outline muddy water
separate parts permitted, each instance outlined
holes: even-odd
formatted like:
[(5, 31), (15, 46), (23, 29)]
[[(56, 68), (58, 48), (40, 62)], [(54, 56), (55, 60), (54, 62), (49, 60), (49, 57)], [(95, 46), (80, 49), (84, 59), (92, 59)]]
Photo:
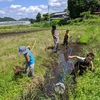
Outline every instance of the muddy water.
[[(64, 80), (65, 75), (67, 74), (71, 74), (73, 67), (73, 60), (68, 60), (68, 56), (70, 52), (70, 50), (68, 50), (65, 52), (60, 54), (58, 64), (58, 66), (57, 66), (53, 68), (52, 68), (51, 72), (49, 76), (49, 78), (47, 78), (45, 86), (45, 91), (44, 92), (51, 98), (52, 98), (55, 92), (55, 85), (59, 82), (63, 82)], [(64, 95), (66, 96), (66, 100), (68, 100), (68, 95)]]

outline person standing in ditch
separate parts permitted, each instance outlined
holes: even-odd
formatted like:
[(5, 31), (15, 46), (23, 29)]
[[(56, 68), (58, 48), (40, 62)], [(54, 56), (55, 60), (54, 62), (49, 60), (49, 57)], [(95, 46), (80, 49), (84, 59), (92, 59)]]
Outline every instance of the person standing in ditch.
[(74, 68), (72, 72), (73, 76), (74, 74), (74, 79), (76, 79), (76, 76), (79, 75), (83, 75), (84, 72), (86, 72), (88, 67), (91, 66), (91, 71), (95, 72), (94, 71), (94, 66), (92, 61), (94, 58), (94, 54), (93, 53), (89, 53), (85, 56), (87, 57), (82, 57), (74, 55), (75, 56), (68, 56), (69, 59), (76, 58), (79, 60), (75, 63)]
[(25, 46), (20, 46), (19, 49), (19, 54), (23, 54), (25, 58), (25, 60), (22, 65), (23, 67), (26, 63), (26, 70), (25, 68), (26, 72), (27, 77), (28, 77), (30, 73), (32, 78), (34, 77), (34, 68), (35, 60), (33, 55), (31, 51)]
[(63, 45), (68, 45), (68, 40), (69, 34), (69, 30), (66, 30), (66, 32), (64, 36)]
[(53, 38), (54, 42), (54, 46), (53, 51), (56, 52), (57, 52), (59, 43), (59, 34), (56, 28), (56, 25), (52, 25), (52, 30), (51, 31)]

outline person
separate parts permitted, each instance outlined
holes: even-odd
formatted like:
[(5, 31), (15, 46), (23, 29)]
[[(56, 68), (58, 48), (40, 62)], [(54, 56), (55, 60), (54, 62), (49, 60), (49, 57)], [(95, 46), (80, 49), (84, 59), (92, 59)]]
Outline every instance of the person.
[(94, 66), (92, 61), (94, 58), (94, 54), (93, 53), (89, 53), (85, 56), (87, 57), (82, 57), (74, 55), (72, 56), (68, 56), (69, 59), (76, 58), (79, 60), (75, 63), (74, 68), (72, 72), (72, 73), (74, 76), (75, 79), (77, 75), (83, 75), (84, 72), (86, 72), (88, 67), (91, 66), (91, 71), (94, 71)]
[(34, 76), (34, 69), (35, 59), (31, 51), (25, 46), (20, 46), (19, 49), (19, 54), (23, 54), (25, 58), (25, 60), (22, 65), (23, 67), (26, 63), (26, 69), (25, 69), (27, 77), (28, 77), (31, 72), (32, 79)]
[(57, 30), (55, 25), (52, 25), (52, 30), (51, 31), (54, 41), (54, 49), (53, 50), (54, 52), (58, 50), (59, 40), (59, 34)]
[(66, 30), (66, 32), (64, 36), (63, 45), (68, 45), (68, 40), (69, 34), (69, 30)]

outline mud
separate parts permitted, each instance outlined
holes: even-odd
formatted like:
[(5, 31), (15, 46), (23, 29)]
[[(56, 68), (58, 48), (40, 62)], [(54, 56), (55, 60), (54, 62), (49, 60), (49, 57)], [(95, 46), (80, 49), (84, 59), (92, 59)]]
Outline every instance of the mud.
[[(81, 45), (76, 43), (72, 43), (68, 46), (59, 45), (61, 46), (59, 46), (60, 49), (56, 55), (57, 56), (54, 55), (56, 54), (52, 55), (53, 57), (56, 56), (55, 57), (60, 56), (57, 58), (60, 58), (58, 62), (54, 62), (51, 68), (51, 72), (49, 73), (49, 77), (46, 77), (44, 88), (46, 88), (44, 90), (46, 91), (44, 91), (46, 94), (47, 95), (53, 100), (54, 98), (55, 88), (55, 84), (62, 81), (62, 77), (64, 72), (63, 71), (66, 66), (66, 62), (68, 62), (68, 56), (71, 55), (75, 55), (79, 53), (80, 51), (80, 47)], [(68, 97), (68, 92), (64, 92), (66, 93), (59, 95), (63, 97), (60, 97), (64, 99), (62, 100), (69, 100)], [(70, 63), (69, 67), (70, 65), (70, 69), (68, 73), (70, 74), (71, 72), (71, 68), (73, 67)], [(72, 51), (70, 55), (70, 50), (72, 50)], [(65, 90), (67, 91), (67, 87)]]
[[(55, 85), (59, 82), (62, 82), (62, 78), (64, 71), (63, 73), (64, 66), (62, 65), (66, 65), (67, 60), (68, 62), (68, 58), (70, 51), (70, 47), (72, 50), (71, 56), (72, 55), (76, 55), (81, 51), (80, 49), (81, 45), (76, 43), (71, 43), (70, 45), (66, 47), (66, 46), (61, 45), (59, 46), (60, 50), (56, 53), (51, 52), (49, 55), (50, 56), (55, 60), (52, 63), (51, 61), (51, 65), (46, 66), (44, 63), (44, 67), (45, 65), (48, 69), (49, 67), (49, 70), (44, 77), (45, 79), (44, 83), (41, 84), (41, 82), (37, 84), (37, 87), (35, 87), (39, 89), (36, 95), (33, 100), (42, 100), (46, 99), (45, 100), (49, 98), (51, 100), (69, 100), (68, 88), (70, 84), (70, 89), (73, 94), (75, 91), (76, 85), (72, 83), (73, 82), (72, 80), (74, 79), (71, 79), (71, 81), (72, 82), (68, 81), (69, 83), (63, 85), (65, 85), (65, 90), (63, 94), (60, 94), (56, 93), (55, 89)], [(34, 94), (34, 90), (33, 92), (29, 92), (29, 93), (26, 97), (26, 99), (32, 97), (32, 94)], [(50, 50), (54, 49), (52, 47), (48, 47), (48, 49), (52, 49)], [(39, 98), (42, 97), (42, 99)]]

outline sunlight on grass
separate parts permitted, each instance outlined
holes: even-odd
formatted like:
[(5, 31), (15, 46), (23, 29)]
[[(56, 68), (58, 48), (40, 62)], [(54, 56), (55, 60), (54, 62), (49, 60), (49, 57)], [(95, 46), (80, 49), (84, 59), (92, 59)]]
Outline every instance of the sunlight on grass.
[[(24, 99), (27, 94), (28, 94), (30, 89), (34, 92), (31, 98), (34, 98), (39, 92), (38, 96), (39, 94), (43, 100), (45, 100), (42, 96), (45, 96), (46, 100), (49, 100), (49, 98), (44, 94), (39, 93), (42, 92), (38, 89), (33, 87), (35, 87), (36, 86), (34, 80), (35, 82), (34, 78), (33, 80), (30, 78), (26, 78), (26, 76), (27, 75), (23, 74), (17, 77), (14, 77), (13, 68), (15, 66), (21, 66), (24, 59), (23, 55), (19, 55), (18, 52), (18, 50), (19, 46), (23, 45), (27, 46), (28, 45), (31, 47), (33, 55), (34, 55), (36, 61), (35, 66), (35, 76), (40, 78), (39, 79), (43, 82), (44, 82), (44, 75), (48, 73), (49, 69), (48, 67), (49, 67), (53, 64), (49, 63), (56, 60), (58, 60), (58, 56), (57, 58), (52, 58), (52, 53), (51, 55), (52, 50), (51, 49), (47, 49), (48, 47), (52, 47), (54, 43), (53, 44), (53, 39), (51, 34), (51, 30), (44, 30), (46, 31), (34, 32), (30, 34), (18, 35), (13, 36), (3, 37), (0, 40), (0, 51), (1, 49), (0, 56), (0, 88), (0, 99), (3, 100), (15, 100), (23, 97)], [(69, 39), (69, 42), (79, 40), (80, 43), (87, 43), (87, 45), (83, 45), (81, 51), (82, 51), (80, 55), (85, 55), (89, 52), (93, 52), (95, 56), (93, 62), (95, 65), (95, 72), (93, 73), (90, 71), (83, 76), (78, 78), (77, 88), (75, 88), (75, 94), (71, 93), (71, 87), (69, 83), (69, 90), (70, 88), (69, 95), (70, 100), (100, 100), (98, 99), (100, 96), (99, 84), (100, 68), (99, 69), (100, 61), (100, 35), (100, 29), (98, 25), (100, 20), (94, 19), (89, 19), (91, 20), (87, 20), (80, 24), (80, 23), (70, 25), (62, 26), (57, 26), (60, 38), (60, 44), (64, 43), (63, 42), (63, 38), (67, 29), (69, 30), (69, 34), (74, 37), (71, 39), (73, 40)], [(5, 27), (4, 29), (0, 28), (2, 30), (1, 33), (6, 31), (9, 32), (14, 30), (22, 31), (23, 30), (27, 31), (27, 27), (18, 27), (8, 27), (10, 28)], [(66, 83), (69, 82), (70, 78), (66, 78)], [(28, 27), (28, 31), (31, 28), (33, 27)], [(56, 98), (58, 98), (56, 94), (54, 94)]]

